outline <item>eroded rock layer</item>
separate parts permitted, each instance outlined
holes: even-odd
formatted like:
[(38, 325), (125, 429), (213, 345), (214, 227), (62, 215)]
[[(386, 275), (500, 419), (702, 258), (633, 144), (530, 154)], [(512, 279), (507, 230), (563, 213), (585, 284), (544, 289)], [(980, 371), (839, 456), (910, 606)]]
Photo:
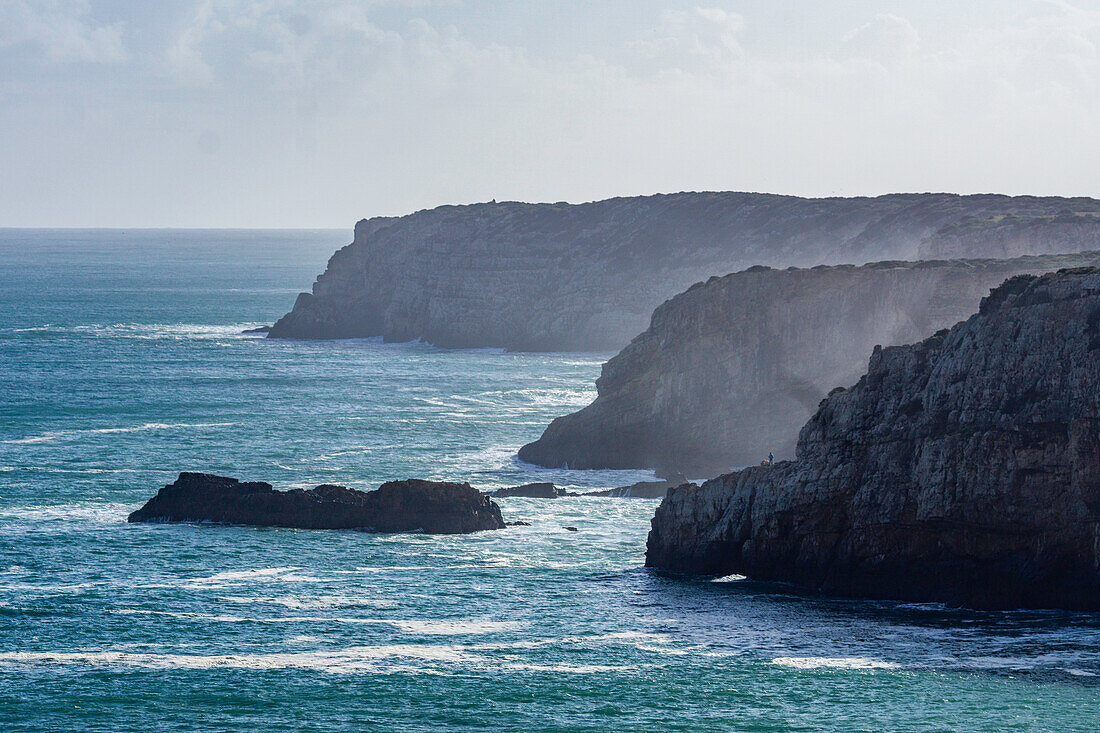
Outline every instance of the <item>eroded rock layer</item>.
[(779, 267), (933, 257), (981, 257), (1100, 249), (1100, 200), (936, 194), (900, 194), (875, 198), (813, 199), (750, 193), (684, 193), (610, 200), (579, 205), (507, 202), (443, 207), (402, 217), (364, 220), (357, 224), (353, 243), (335, 253), (309, 293), (300, 294), (292, 310), (274, 325), (269, 336), (297, 338), (383, 337), (394, 342), (419, 338), (442, 347), (496, 347), (530, 351), (617, 350), (644, 329), (655, 306), (703, 278), (759, 264)]
[(1045, 607), (1100, 610), (1100, 268), (1085, 268), (1044, 275), (1013, 277), (983, 300), (979, 314), (918, 344), (874, 350), (867, 373), (853, 388), (832, 393), (800, 432), (796, 460), (723, 475), (700, 486), (674, 488), (656, 511), (647, 546), (647, 565), (682, 572), (723, 575), (736, 573), (763, 580), (786, 581), (833, 594), (948, 603), (984, 608)]
[(875, 345), (895, 345), (919, 340), (972, 314), (988, 290), (1016, 273), (1049, 271), (1070, 265), (1100, 264), (1100, 253), (1006, 259), (876, 263), (860, 267), (841, 266), (780, 270), (759, 267), (700, 283), (657, 308), (648, 329), (602, 367), (597, 400), (580, 411), (554, 420), (539, 440), (520, 449), (521, 459), (544, 466), (582, 468), (655, 468), (660, 475), (682, 473), (691, 479), (714, 476), (736, 467), (757, 464), (771, 453), (780, 459), (793, 457), (798, 431), (831, 387), (852, 385), (866, 369), (866, 357)]

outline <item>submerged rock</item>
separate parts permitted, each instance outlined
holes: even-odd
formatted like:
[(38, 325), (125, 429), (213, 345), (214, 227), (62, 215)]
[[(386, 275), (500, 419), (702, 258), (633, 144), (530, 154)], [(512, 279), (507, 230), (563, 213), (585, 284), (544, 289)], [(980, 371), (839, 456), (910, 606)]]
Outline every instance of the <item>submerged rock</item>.
[(401, 532), (422, 531), (428, 533), (451, 534), (503, 528), (504, 523), (498, 506), (469, 485), (413, 479), (388, 482), (374, 491), (364, 492), (333, 485), (323, 485), (311, 490), (276, 491), (266, 482), (241, 482), (236, 479), (205, 474), (183, 472), (175, 482), (164, 487), (140, 509), (129, 515), (128, 522), (209, 522), (310, 529), (360, 529), (378, 532)]
[(933, 601), (989, 609), (1036, 607), (1100, 610), (1100, 268), (1085, 268), (1038, 276), (1016, 276), (992, 292), (972, 318), (917, 344), (874, 350), (867, 373), (853, 388), (832, 393), (801, 431), (795, 460), (724, 475), (698, 486), (673, 489), (655, 512), (645, 562), (652, 567), (699, 574), (741, 574), (758, 580), (785, 581), (833, 594), (914, 601)]
[(597, 383), (598, 399), (580, 411), (555, 419), (538, 440), (521, 448), (519, 459), (545, 467), (652, 469), (665, 478), (678, 471), (697, 477), (712, 477), (741, 466), (757, 465), (772, 452), (780, 459), (793, 458), (798, 432), (833, 386), (854, 384), (866, 368), (866, 357), (874, 346), (912, 343), (970, 316), (990, 289), (1014, 274), (1044, 272), (1072, 266), (1100, 264), (1100, 252), (1002, 260), (961, 260), (918, 262), (880, 262), (859, 267), (837, 266), (781, 270), (759, 267), (702, 282), (658, 307), (647, 330), (604, 365)]
[(582, 204), (501, 202), (441, 207), (400, 217), (362, 220), (355, 227), (354, 242), (335, 253), (309, 293), (301, 293), (291, 311), (275, 322), (270, 337), (299, 338), (383, 337), (387, 341), (423, 340), (440, 347), (495, 347), (530, 351), (617, 350), (644, 329), (655, 306), (701, 279), (758, 264), (780, 267), (890, 259), (996, 257), (1096, 249), (1100, 236), (1100, 200), (941, 194), (901, 194), (876, 197), (808, 199), (759, 193), (704, 192), (620, 198)]
[(488, 493), (487, 495), (494, 498), (509, 498), (514, 497), (537, 498), (556, 498), (568, 494), (564, 490), (557, 487), (552, 483), (543, 482), (541, 483), (533, 483), (512, 487), (499, 489)]

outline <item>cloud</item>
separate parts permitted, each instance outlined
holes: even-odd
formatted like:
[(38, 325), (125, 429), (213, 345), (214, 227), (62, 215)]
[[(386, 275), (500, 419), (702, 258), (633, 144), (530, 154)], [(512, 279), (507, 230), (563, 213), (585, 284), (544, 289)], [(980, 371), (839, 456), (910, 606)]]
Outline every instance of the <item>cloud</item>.
[(58, 62), (116, 63), (129, 59), (122, 38), (122, 30), (120, 24), (98, 24), (88, 18), (90, 10), (87, 0), (5, 0), (0, 6), (0, 25), (4, 30), (0, 35), (0, 47), (33, 46), (47, 61)]
[(720, 8), (700, 8), (689, 11), (666, 11), (662, 16), (661, 26), (648, 37), (628, 44), (629, 62), (634, 69), (645, 73), (656, 74), (678, 71), (693, 73), (709, 73), (727, 70), (745, 57), (745, 51), (738, 38), (745, 26), (745, 19), (740, 15)]
[(843, 39), (843, 53), (848, 56), (868, 59), (890, 65), (899, 63), (916, 55), (919, 50), (920, 40), (918, 32), (909, 20), (893, 14), (879, 14), (871, 21), (862, 25), (846, 34)]
[[(299, 90), (347, 89), (403, 60), (424, 48), (425, 32), (435, 32), (423, 21), (413, 22), (405, 32), (383, 28), (371, 18), (380, 7), (426, 8), (432, 4), (421, 0), (397, 0), (366, 2), (351, 0), (317, 0), (306, 5), (288, 0), (201, 0), (169, 46), (167, 59), (170, 71), (182, 83), (192, 86), (231, 84), (262, 89)], [(442, 42), (438, 34), (428, 39), (433, 45)]]
[[(439, 3), (347, 0), (180, 0), (162, 13), (150, 13), (134, 0), (124, 29), (90, 13), (86, 2), (35, 3), (38, 20), (55, 11), (80, 22), (62, 35), (93, 40), (106, 28), (135, 62), (112, 69), (109, 87), (102, 68), (57, 68), (53, 74), (25, 73), (0, 81), (0, 136), (22, 142), (0, 152), (0, 168), (26, 173), (0, 182), (0, 222), (71, 202), (67, 220), (39, 216), (40, 223), (99, 223), (292, 225), (339, 224), (367, 214), (395, 214), (442, 203), (497, 199), (576, 200), (680, 189), (752, 189), (811, 195), (878, 193), (897, 189), (1100, 194), (1100, 153), (1093, 139), (1100, 117), (1100, 13), (1060, 0), (1022, 0), (1021, 11), (1001, 12), (996, 0), (962, 13), (947, 0), (894, 2), (894, 13), (867, 12), (862, 4), (821, 5), (741, 4), (704, 0), (700, 7), (663, 0), (558, 6), (527, 0), (508, 7), (481, 0), (441, 8)], [(4, 58), (45, 58), (44, 31), (27, 31), (27, 1), (0, 2), (0, 22), (17, 19), (22, 40), (4, 50)], [(111, 58), (112, 53), (85, 53), (79, 44), (61, 42), (56, 51), (65, 58)]]

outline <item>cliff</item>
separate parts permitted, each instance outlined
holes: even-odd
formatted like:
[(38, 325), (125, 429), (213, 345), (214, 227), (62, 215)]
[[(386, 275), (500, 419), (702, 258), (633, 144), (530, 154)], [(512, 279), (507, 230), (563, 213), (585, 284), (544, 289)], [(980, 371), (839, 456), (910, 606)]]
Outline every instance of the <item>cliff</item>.
[(866, 356), (876, 344), (895, 345), (921, 339), (972, 314), (988, 290), (1013, 274), (1100, 263), (1100, 253), (993, 260), (968, 260), (876, 263), (860, 267), (841, 266), (778, 270), (759, 267), (700, 283), (657, 308), (648, 329), (605, 365), (597, 382), (598, 397), (589, 407), (553, 421), (539, 440), (520, 449), (519, 458), (538, 465), (580, 468), (655, 468), (660, 475), (713, 476), (739, 466), (757, 464), (772, 451), (779, 458), (792, 458), (799, 427), (808, 419), (831, 387), (855, 383), (866, 367)]
[(208, 522), (310, 529), (361, 529), (379, 532), (404, 532), (419, 531), (442, 534), (466, 533), (505, 527), (499, 507), (470, 485), (412, 479), (385, 483), (376, 491), (364, 492), (333, 485), (323, 485), (310, 490), (275, 491), (267, 482), (241, 482), (236, 479), (205, 474), (182, 472), (174, 483), (164, 487), (142, 507), (129, 515), (128, 522)]
[(937, 256), (1002, 256), (1100, 249), (1100, 200), (937, 194), (900, 194), (875, 198), (815, 199), (752, 193), (684, 193), (608, 200), (580, 205), (505, 203), (447, 206), (402, 217), (364, 220), (357, 224), (353, 243), (335, 253), (309, 293), (300, 294), (292, 310), (273, 326), (270, 337), (310, 338), (381, 337), (394, 342), (420, 338), (442, 347), (500, 347), (516, 350), (614, 350), (644, 329), (655, 306), (702, 278), (759, 264), (781, 267)]
[(646, 565), (676, 571), (707, 574), (742, 574), (759, 580), (784, 581), (838, 595), (949, 603), (983, 608), (1046, 607), (1100, 610), (1100, 268), (1083, 268), (1044, 275), (1013, 277), (983, 300), (978, 315), (913, 346), (874, 349), (867, 373), (853, 388), (832, 393), (800, 432), (796, 460), (724, 475), (698, 486), (672, 489), (653, 516)]

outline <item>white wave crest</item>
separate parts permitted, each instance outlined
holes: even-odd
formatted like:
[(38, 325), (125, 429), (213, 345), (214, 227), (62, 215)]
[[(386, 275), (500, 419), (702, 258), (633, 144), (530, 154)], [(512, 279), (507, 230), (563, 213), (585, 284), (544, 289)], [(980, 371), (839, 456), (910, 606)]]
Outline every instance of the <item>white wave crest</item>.
[[(425, 674), (447, 674), (446, 667), (438, 669), (429, 665), (455, 665), (468, 669), (585, 674), (634, 671), (632, 667), (605, 665), (534, 664), (518, 662), (502, 662), (474, 653), (467, 647), (455, 645), (396, 645), (350, 647), (334, 650), (291, 651), (271, 653), (199, 654), (136, 652), (112, 650), (64, 652), (48, 651), (28, 652), (22, 651), (0, 652), (0, 666), (79, 666), (168, 670), (200, 670), (221, 668), (244, 669), (303, 669), (332, 673), (387, 674), (402, 673)], [(295, 637), (295, 642), (306, 642), (310, 637)]]
[(221, 599), (227, 602), (250, 605), (255, 604), (272, 604), (295, 610), (317, 610), (333, 608), (358, 607), (387, 608), (397, 607), (397, 601), (390, 599), (380, 599), (356, 596), (342, 595), (322, 595), (314, 597), (285, 596), (281, 597), (256, 597), (228, 596)]
[(525, 622), (511, 621), (494, 621), (479, 619), (440, 620), (390, 619), (345, 617), (305, 616), (251, 617), (211, 613), (133, 609), (120, 609), (112, 612), (120, 615), (139, 616), (154, 616), (180, 619), (230, 623), (246, 622), (268, 624), (294, 623), (386, 625), (406, 634), (433, 636), (481, 635), (521, 629), (527, 626)]
[(143, 432), (157, 430), (202, 429), (217, 427), (226, 427), (236, 425), (231, 422), (218, 422), (216, 423), (146, 423), (133, 426), (53, 431), (17, 439), (0, 441), (0, 443), (24, 445), (57, 442), (75, 439), (90, 435)]
[(403, 632), (412, 634), (431, 635), (468, 635), (485, 634), (516, 630), (526, 626), (524, 622), (510, 621), (492, 621), (473, 619), (445, 621), (397, 620), (389, 622)]
[(68, 326), (58, 326), (47, 324), (40, 326), (10, 329), (11, 333), (38, 333), (62, 335), (89, 336), (96, 338), (128, 338), (142, 340), (167, 339), (171, 340), (198, 339), (255, 338), (258, 334), (244, 334), (243, 331), (265, 325), (259, 322), (248, 322), (225, 325), (174, 323), (144, 324), (132, 322), (109, 324), (84, 324)]
[[(227, 668), (246, 669), (304, 669), (335, 673), (379, 673), (399, 671), (385, 668), (381, 663), (391, 659), (414, 660), (424, 662), (465, 663), (478, 664), (482, 658), (458, 647), (447, 645), (388, 645), (352, 647), (339, 650), (268, 653), (195, 655), (191, 654), (125, 652), (112, 650), (67, 652), (0, 652), (0, 665), (124, 667), (167, 670)], [(407, 667), (402, 670), (422, 671)]]
[(772, 664), (804, 670), (829, 669), (862, 670), (885, 669), (898, 669), (899, 665), (889, 662), (863, 657), (779, 657), (771, 660)]
[(19, 506), (0, 509), (0, 519), (9, 520), (21, 520), (33, 523), (50, 521), (79, 522), (107, 525), (124, 524), (127, 516), (133, 507), (129, 504), (117, 503), (107, 503), (103, 504), (70, 504)]
[(203, 588), (215, 588), (228, 587), (243, 583), (268, 582), (323, 582), (323, 579), (312, 576), (298, 574), (295, 572), (302, 569), (298, 565), (281, 567), (259, 568), (220, 572), (210, 576), (189, 579), (184, 581), (188, 586)]

